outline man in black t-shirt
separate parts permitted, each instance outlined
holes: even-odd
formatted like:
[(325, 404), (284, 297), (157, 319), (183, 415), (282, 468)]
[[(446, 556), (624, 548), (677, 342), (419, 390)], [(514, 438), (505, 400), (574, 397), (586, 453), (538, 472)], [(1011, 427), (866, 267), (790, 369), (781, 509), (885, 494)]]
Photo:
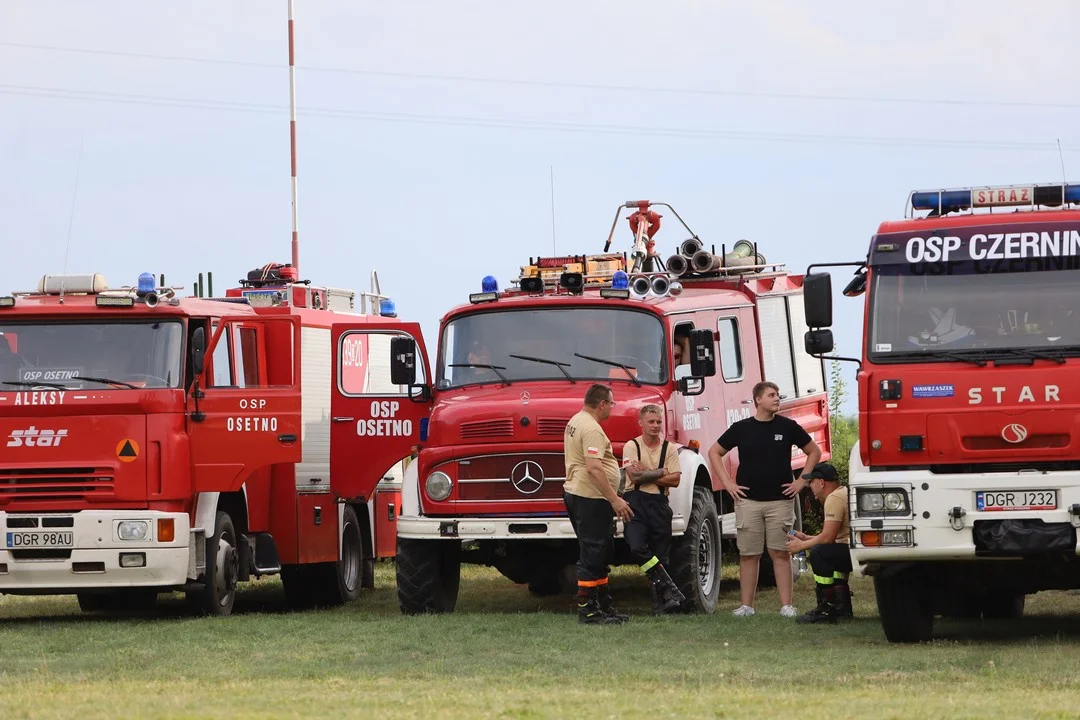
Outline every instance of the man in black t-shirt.
[[(793, 481), (791, 462), (792, 447), (798, 447), (807, 455), (805, 467), (813, 468), (820, 459), (821, 450), (800, 424), (785, 416), (779, 415), (780, 399), (778, 386), (770, 381), (756, 383), (753, 389), (755, 415), (732, 424), (708, 451), (710, 467), (734, 499), (735, 507), (737, 543), (740, 555), (741, 606), (733, 612), (737, 617), (754, 615), (754, 600), (758, 579), (759, 562), (763, 547), (767, 547), (772, 560), (781, 604), (780, 615), (792, 617), (798, 613), (792, 605), (791, 559), (786, 547), (787, 533), (794, 525), (794, 499), (809, 481), (807, 474)], [(735, 447), (739, 450), (737, 477), (733, 482), (722, 458)]]

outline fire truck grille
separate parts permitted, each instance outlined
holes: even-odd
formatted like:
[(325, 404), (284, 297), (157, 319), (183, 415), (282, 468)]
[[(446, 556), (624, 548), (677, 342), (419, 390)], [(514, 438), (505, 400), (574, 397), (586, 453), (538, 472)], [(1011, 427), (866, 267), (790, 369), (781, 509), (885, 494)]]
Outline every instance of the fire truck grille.
[[(1016, 444), (1010, 444), (997, 434), (993, 436), (970, 436), (962, 438), (963, 447), (967, 450), (1011, 450), (1016, 448)], [(1071, 439), (1068, 433), (1046, 434), (1028, 436), (1025, 440), (1023, 445), (1024, 449), (1047, 449), (1068, 447)]]
[(559, 417), (539, 417), (537, 420), (537, 435), (542, 436), (563, 436), (565, 432), (565, 428), (569, 421), (568, 417), (563, 418)]
[(466, 439), (501, 437), (511, 437), (513, 434), (513, 420), (509, 418), (504, 419), (470, 422), (461, 424), (461, 438)]
[(65, 500), (112, 496), (114, 488), (114, 479), (102, 468), (15, 468), (13, 469), (0, 469), (0, 504), (16, 500)]
[(472, 458), (458, 462), (458, 500), (465, 501), (522, 500), (550, 500), (562, 498), (565, 470), (562, 453), (522, 453)]

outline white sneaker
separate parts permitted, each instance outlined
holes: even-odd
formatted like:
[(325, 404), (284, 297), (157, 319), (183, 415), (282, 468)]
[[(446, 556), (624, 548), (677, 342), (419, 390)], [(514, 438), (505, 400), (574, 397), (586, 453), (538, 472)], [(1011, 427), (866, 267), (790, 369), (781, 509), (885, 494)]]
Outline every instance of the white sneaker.
[(740, 607), (733, 611), (733, 615), (741, 617), (748, 616), (752, 616), (755, 614), (755, 610), (752, 606), (742, 605)]
[(793, 617), (797, 616), (797, 612), (796, 608), (791, 605), (784, 605), (780, 610), (780, 615), (784, 617)]

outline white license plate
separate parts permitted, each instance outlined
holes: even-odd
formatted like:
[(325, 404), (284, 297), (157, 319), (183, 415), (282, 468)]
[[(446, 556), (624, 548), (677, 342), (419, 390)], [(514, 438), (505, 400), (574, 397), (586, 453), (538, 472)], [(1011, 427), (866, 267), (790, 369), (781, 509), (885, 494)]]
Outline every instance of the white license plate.
[(1008, 511), (1031, 510), (1055, 510), (1058, 506), (1057, 490), (1004, 490), (1002, 491), (976, 491), (976, 506), (979, 511)]
[(23, 549), (40, 549), (73, 548), (73, 531), (8, 531), (6, 535), (6, 548), (10, 550)]

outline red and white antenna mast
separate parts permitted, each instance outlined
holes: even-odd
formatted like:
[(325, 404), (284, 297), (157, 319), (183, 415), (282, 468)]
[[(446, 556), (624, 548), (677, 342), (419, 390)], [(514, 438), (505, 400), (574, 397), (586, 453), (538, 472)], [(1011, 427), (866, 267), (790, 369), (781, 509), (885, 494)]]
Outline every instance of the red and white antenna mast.
[(294, 0), (288, 0), (288, 34), (289, 68), (290, 114), (291, 189), (292, 229), (292, 264), (298, 280), (299, 278), (298, 208), (297, 203), (298, 188), (297, 183), (296, 121), (295, 92), (294, 16)]

